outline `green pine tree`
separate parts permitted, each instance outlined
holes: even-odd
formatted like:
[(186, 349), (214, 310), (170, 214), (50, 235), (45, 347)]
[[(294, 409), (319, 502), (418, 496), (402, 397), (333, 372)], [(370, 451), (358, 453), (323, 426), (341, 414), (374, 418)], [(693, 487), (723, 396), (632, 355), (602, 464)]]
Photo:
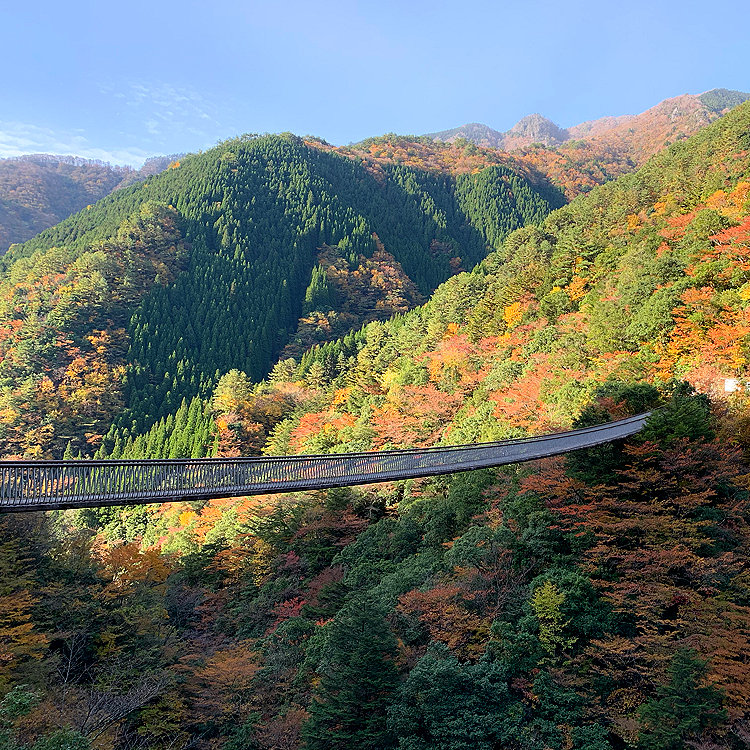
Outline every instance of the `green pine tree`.
[(380, 608), (373, 601), (357, 600), (345, 607), (331, 624), (318, 671), (320, 681), (310, 708), (311, 716), (303, 731), (308, 750), (348, 750), (355, 747), (364, 750), (386, 750), (394, 745), (393, 737), (386, 727), (386, 711), (396, 687), (397, 673), (394, 661), (396, 654), (396, 642)]
[(724, 699), (723, 692), (714, 686), (705, 684), (705, 678), (708, 672), (707, 662), (700, 659), (696, 651), (688, 648), (681, 648), (674, 656), (668, 672), (671, 681), (657, 689), (657, 697), (643, 705), (640, 710), (642, 729), (639, 739), (639, 746), (645, 750), (682, 750), (687, 740), (696, 738), (703, 729), (717, 725), (726, 719), (726, 712), (722, 706)]

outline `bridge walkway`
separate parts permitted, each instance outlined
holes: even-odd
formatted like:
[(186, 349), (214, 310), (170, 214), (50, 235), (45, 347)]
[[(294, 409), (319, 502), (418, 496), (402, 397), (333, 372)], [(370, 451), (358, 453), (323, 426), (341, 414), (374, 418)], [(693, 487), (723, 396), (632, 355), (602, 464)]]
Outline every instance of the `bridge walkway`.
[(573, 451), (625, 438), (641, 430), (650, 414), (648, 412), (607, 424), (537, 437), (488, 443), (359, 453), (233, 458), (155, 460), (0, 461), (0, 512), (43, 510), (197, 500), (331, 488), (438, 475), (523, 462)]

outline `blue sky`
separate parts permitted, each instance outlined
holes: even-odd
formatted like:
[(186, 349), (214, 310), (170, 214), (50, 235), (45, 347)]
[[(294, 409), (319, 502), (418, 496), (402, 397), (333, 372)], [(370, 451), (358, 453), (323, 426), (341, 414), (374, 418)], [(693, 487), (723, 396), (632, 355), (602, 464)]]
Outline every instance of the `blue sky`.
[(339, 145), (386, 132), (423, 133), (477, 121), (505, 131), (526, 114), (538, 111), (564, 126), (603, 116), (640, 112), (668, 97), (720, 87), (750, 91), (750, 5), (746, 0), (615, 2), (609, 0), (425, 2), (421, 0), (344, 2), (337, 0), (261, 2), (230, 0), (130, 0), (126, 3), (86, 0), (25, 3), (0, 0), (0, 61), (5, 72), (0, 101), (0, 157), (34, 152), (71, 153), (118, 163), (140, 164), (146, 156), (197, 150), (243, 132), (285, 131), (317, 135)]

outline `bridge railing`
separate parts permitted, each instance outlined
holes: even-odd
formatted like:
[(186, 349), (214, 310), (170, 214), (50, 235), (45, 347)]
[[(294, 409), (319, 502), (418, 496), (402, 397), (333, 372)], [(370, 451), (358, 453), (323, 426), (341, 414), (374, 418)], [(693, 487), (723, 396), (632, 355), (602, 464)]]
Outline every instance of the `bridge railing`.
[(604, 425), (542, 436), (489, 443), (358, 453), (210, 459), (37, 461), (0, 461), (0, 511), (49, 509), (203, 499), (326, 488), (436, 475), (532, 460), (592, 446), (626, 437), (640, 430), (648, 417), (647, 413)]

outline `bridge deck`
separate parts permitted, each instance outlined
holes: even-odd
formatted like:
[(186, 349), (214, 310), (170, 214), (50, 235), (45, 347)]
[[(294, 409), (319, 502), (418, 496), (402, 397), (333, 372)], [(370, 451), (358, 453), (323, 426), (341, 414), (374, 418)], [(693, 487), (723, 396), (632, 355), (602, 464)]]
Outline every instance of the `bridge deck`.
[(41, 510), (195, 500), (329, 488), (429, 476), (522, 462), (585, 448), (620, 439), (639, 432), (650, 413), (645, 413), (605, 425), (536, 437), (490, 443), (362, 453), (237, 458), (146, 460), (0, 461), (0, 511)]

